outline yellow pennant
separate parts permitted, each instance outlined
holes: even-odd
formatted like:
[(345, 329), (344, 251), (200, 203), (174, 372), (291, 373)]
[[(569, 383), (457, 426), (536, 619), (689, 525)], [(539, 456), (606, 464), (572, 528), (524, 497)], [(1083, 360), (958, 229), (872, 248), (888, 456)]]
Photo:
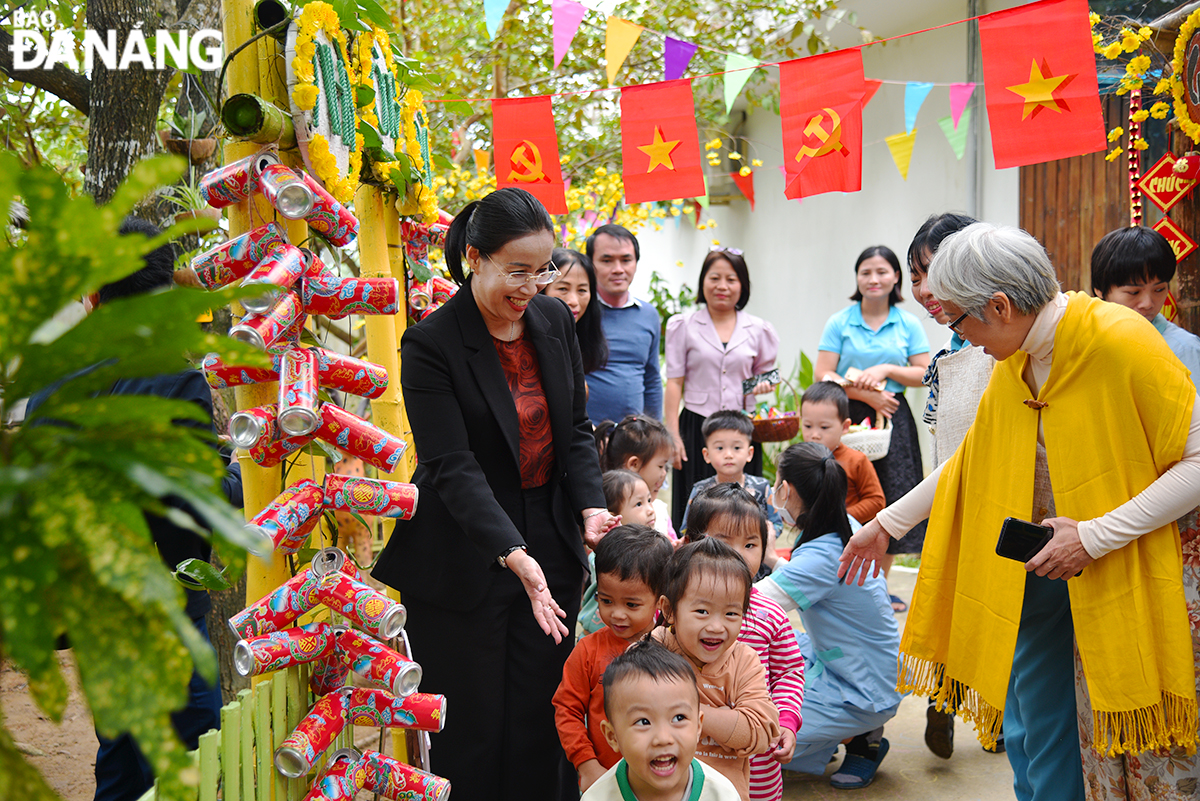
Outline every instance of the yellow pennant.
[(491, 151), (487, 149), (474, 148), (473, 152), (476, 169), (479, 175), (485, 175), (489, 170)]
[(915, 139), (918, 130), (915, 126), (911, 133), (900, 133), (890, 136), (885, 139), (895, 163), (902, 177), (906, 181), (912, 156)]
[(641, 34), (643, 27), (619, 18), (609, 17), (607, 21), (605, 52), (608, 82), (612, 86), (615, 81), (615, 77)]

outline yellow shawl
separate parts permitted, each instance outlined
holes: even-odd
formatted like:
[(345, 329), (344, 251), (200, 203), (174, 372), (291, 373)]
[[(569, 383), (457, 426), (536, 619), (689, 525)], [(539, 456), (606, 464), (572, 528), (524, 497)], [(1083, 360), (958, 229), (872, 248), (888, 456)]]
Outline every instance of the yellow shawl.
[[(1064, 316), (1057, 328), (1051, 371), (1037, 399), (1047, 404), (1038, 412), (1023, 403), (1032, 395), (1021, 376), (1029, 357), (1023, 351), (996, 365), (973, 425), (940, 477), (923, 551), (921, 569), (901, 645), (898, 690), (927, 695), (976, 724), (982, 743), (993, 744), (1000, 729), (1020, 618), (1026, 572), (1021, 564), (995, 555), (995, 546), (1004, 517), (1031, 517), (1037, 430), (1040, 415), (1057, 515), (1078, 520), (1098, 518), (1135, 496), (1182, 457), (1195, 394), (1186, 372), (1161, 338), (1130, 310), (1072, 292)], [(1180, 745), (1191, 750), (1196, 742), (1197, 708), (1191, 638), (1183, 591), (1179, 533), (1173, 522), (1097, 560), (1068, 582), (1075, 635), (1094, 712), (1094, 748), (1110, 755)]]

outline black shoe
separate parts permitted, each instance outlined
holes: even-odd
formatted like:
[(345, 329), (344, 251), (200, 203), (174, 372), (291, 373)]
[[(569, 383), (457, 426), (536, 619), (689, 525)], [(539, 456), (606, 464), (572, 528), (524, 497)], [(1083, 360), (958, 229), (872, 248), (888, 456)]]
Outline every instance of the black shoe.
[(984, 746), (984, 750), (993, 753), (1005, 753), (1006, 750), (1004, 736), (1002, 732), (997, 739), (995, 746), (991, 748)]
[(944, 759), (949, 759), (953, 753), (954, 718), (952, 714), (940, 711), (932, 704), (927, 707), (927, 724), (924, 737), (926, 745), (933, 754)]

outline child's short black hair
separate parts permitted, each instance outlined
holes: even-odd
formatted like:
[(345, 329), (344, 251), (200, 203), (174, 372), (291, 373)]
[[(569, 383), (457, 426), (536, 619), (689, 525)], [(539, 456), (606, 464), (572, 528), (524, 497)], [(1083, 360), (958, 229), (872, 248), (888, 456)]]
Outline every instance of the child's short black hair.
[[(174, 247), (171, 243), (167, 243), (143, 255), (142, 265), (135, 271), (118, 280), (100, 287), (98, 291), (98, 300), (101, 305), (117, 299), (132, 297), (172, 286), (175, 252)], [(122, 222), (118, 230), (119, 236), (140, 235), (150, 239), (157, 238), (163, 232), (158, 227), (146, 220), (128, 215)]]
[(663, 536), (653, 529), (643, 525), (629, 524), (615, 527), (603, 537), (594, 550), (596, 575), (615, 574), (622, 582), (636, 578), (648, 586), (656, 598), (663, 593), (664, 572), (673, 552), (671, 543)]
[[(619, 682), (645, 675), (658, 683), (678, 679), (696, 687), (696, 678), (694, 670), (686, 658), (671, 651), (652, 638), (647, 638), (633, 644), (611, 661), (602, 676), (605, 715), (611, 723), (612, 717), (610, 700), (613, 696), (612, 688)], [(699, 704), (699, 695), (697, 690), (697, 701)]]
[(720, 520), (729, 528), (735, 530), (752, 530), (760, 534), (762, 548), (766, 549), (768, 534), (767, 519), (754, 496), (737, 483), (718, 483), (695, 495), (688, 510), (686, 537), (689, 542), (694, 542), (704, 536), (713, 534), (713, 522)]
[(744, 435), (748, 440), (752, 440), (754, 432), (753, 422), (744, 412), (737, 410), (719, 410), (707, 417), (701, 427), (701, 433), (705, 440), (718, 431), (732, 431)]
[(679, 547), (672, 556), (666, 568), (662, 595), (666, 598), (671, 610), (676, 610), (693, 576), (702, 571), (710, 571), (718, 578), (744, 585), (743, 611), (748, 610), (752, 578), (745, 560), (732, 548), (715, 537), (703, 537)]
[(1175, 254), (1170, 244), (1162, 234), (1150, 228), (1142, 226), (1132, 226), (1114, 230), (1105, 235), (1097, 244), (1091, 253), (1091, 281), (1093, 291), (1103, 298), (1114, 287), (1141, 283), (1168, 282), (1175, 276), (1177, 264)]
[(669, 432), (661, 422), (643, 414), (626, 416), (618, 424), (606, 419), (597, 427), (594, 433), (602, 469), (609, 470), (622, 467), (630, 457), (637, 457), (643, 465), (663, 450), (672, 450), (672, 441)]
[(629, 497), (634, 486), (639, 481), (644, 483), (644, 479), (636, 472), (628, 469), (621, 468), (605, 471), (602, 477), (602, 488), (608, 510), (613, 514), (619, 514), (620, 509)]
[(802, 396), (801, 407), (805, 403), (830, 403), (836, 406), (839, 420), (849, 419), (849, 400), (846, 392), (842, 386), (830, 381), (820, 381), (809, 386)]

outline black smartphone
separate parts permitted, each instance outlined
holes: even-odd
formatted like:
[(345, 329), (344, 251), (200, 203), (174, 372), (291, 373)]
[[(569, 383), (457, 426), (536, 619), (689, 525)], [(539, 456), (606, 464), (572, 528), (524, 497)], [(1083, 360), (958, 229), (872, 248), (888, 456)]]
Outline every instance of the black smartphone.
[(1000, 556), (1024, 563), (1029, 561), (1049, 542), (1053, 535), (1053, 529), (1048, 526), (1041, 525), (1008, 516), (1003, 523), (995, 552)]

